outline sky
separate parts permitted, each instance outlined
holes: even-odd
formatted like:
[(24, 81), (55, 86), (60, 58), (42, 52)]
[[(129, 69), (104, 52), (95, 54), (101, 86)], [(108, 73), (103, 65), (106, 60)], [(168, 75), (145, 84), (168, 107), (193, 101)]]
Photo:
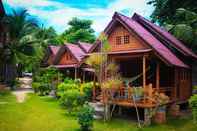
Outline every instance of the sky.
[(77, 17), (81, 19), (89, 19), (93, 21), (93, 23), (92, 27), (95, 31), (96, 35), (97, 34), (104, 30), (104, 29), (110, 21), (115, 11), (119, 12), (127, 16), (131, 17), (134, 12), (138, 13), (143, 16), (147, 18), (150, 16), (154, 8), (150, 5), (145, 4), (150, 0), (2, 0), (7, 14), (11, 13), (12, 9), (24, 8), (27, 9), (29, 14), (33, 17), (37, 19), (44, 27), (48, 27), (52, 26), (59, 33), (61, 33), (66, 29), (70, 27), (67, 25), (68, 21), (72, 19), (73, 17)]

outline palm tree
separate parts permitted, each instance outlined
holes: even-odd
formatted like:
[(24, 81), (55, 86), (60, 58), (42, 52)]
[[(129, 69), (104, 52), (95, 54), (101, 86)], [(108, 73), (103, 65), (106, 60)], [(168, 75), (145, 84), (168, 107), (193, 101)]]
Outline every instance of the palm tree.
[(13, 10), (13, 14), (6, 16), (3, 18), (3, 22), (6, 23), (7, 31), (6, 35), (6, 39), (1, 56), (3, 63), (2, 62), (4, 69), (4, 82), (9, 83), (16, 78), (17, 74), (17, 69), (30, 57), (35, 53), (34, 42), (35, 44), (38, 40), (34, 37), (33, 33), (38, 27), (37, 22), (33, 19), (28, 18), (28, 15), (27, 10), (21, 9), (23, 10), (17, 11)]

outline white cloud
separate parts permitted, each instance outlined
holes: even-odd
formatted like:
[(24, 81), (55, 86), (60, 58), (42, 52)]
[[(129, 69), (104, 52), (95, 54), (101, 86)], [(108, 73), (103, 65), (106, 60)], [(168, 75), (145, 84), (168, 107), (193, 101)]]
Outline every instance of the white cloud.
[[(97, 33), (103, 31), (106, 26), (111, 19), (112, 16), (115, 11), (119, 11), (124, 10), (124, 9), (129, 10), (130, 13), (133, 13), (132, 11), (136, 12), (146, 17), (150, 15), (152, 11), (152, 8), (146, 4), (147, 0), (118, 0), (110, 4), (109, 4), (107, 8), (95, 8), (83, 9), (73, 8), (61, 3), (53, 1), (41, 0), (4, 0), (10, 5), (16, 7), (21, 6), (19, 7), (24, 7), (28, 9), (30, 14), (37, 16), (48, 22), (47, 26), (51, 26), (55, 27), (58, 32), (61, 32), (68, 28), (67, 24), (69, 20), (73, 17), (85, 18), (89, 18), (94, 21), (93, 22), (93, 27)], [(48, 7), (46, 6), (50, 6), (59, 7), (55, 10), (51, 11), (44, 10), (36, 7)]]

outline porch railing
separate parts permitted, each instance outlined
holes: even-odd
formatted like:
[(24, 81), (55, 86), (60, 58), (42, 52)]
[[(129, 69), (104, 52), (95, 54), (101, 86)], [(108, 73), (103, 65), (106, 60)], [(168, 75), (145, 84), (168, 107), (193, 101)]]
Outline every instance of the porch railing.
[(140, 88), (138, 87), (122, 88), (112, 88), (102, 89), (102, 101), (105, 103), (109, 103), (124, 102), (133, 103), (135, 100), (135, 102), (143, 104), (143, 103), (150, 104), (154, 104), (155, 102), (154, 98), (153, 97), (154, 92), (156, 92), (156, 89), (152, 87), (152, 84), (147, 85), (145, 88), (140, 87), (143, 91), (142, 95), (136, 94), (136, 88)]

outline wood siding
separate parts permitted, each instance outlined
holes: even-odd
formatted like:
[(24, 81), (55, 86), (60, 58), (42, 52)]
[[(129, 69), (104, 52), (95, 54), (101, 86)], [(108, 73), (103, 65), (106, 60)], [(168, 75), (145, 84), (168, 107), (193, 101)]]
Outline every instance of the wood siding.
[(60, 60), (59, 64), (62, 65), (75, 64), (77, 63), (77, 61), (72, 55), (71, 53), (70, 55), (70, 53), (66, 51)]
[[(121, 25), (117, 25), (112, 31), (109, 35), (108, 38), (108, 40), (111, 46), (111, 51), (126, 51), (130, 50), (143, 49), (148, 49), (148, 48), (143, 41), (138, 38), (134, 33), (131, 33), (126, 29), (122, 26)], [(124, 38), (125, 36), (129, 36), (129, 41), (128, 43), (124, 43)], [(121, 44), (117, 44), (117, 37), (121, 37)]]

